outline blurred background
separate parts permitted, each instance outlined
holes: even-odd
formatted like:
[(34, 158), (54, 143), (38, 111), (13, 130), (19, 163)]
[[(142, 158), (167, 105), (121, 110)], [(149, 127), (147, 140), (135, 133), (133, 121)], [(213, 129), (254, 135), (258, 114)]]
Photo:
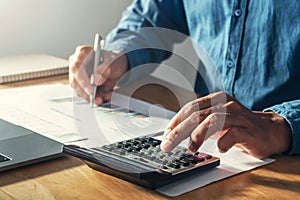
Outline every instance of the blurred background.
[(118, 23), (123, 11), (133, 0), (0, 0), (0, 27), (1, 33), (0, 41), (1, 47), (0, 52), (0, 56), (34, 53), (47, 53), (55, 56), (64, 57), (68, 57), (74, 50), (77, 45), (86, 44), (93, 44), (94, 36), (96, 32), (105, 35)]
[[(0, 0), (0, 28), (1, 32), (0, 39), (0, 57), (24, 54), (44, 53), (64, 58), (68, 58), (74, 51), (76, 46), (85, 44), (92, 45), (95, 33), (99, 33), (106, 36), (112, 28), (116, 26), (123, 12), (133, 0)], [(190, 70), (183, 67), (184, 61), (173, 57), (164, 63), (175, 68), (179, 73), (183, 74), (190, 83), (194, 85), (195, 73), (192, 69)], [(157, 76), (175, 84), (187, 88), (173, 78), (169, 71), (158, 67), (154, 74)]]

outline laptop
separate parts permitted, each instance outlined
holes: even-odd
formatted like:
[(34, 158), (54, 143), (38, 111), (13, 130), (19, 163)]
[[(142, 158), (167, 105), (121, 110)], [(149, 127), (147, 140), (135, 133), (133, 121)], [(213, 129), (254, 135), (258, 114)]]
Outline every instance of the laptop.
[(62, 150), (63, 145), (60, 143), (44, 136), (22, 127), (11, 123), (0, 118), (0, 172), (6, 170), (30, 164), (58, 157), (63, 155)]

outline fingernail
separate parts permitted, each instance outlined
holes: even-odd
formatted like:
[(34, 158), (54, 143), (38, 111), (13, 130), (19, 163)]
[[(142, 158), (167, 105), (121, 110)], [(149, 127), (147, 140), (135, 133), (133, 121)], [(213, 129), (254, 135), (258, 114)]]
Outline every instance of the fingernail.
[(161, 145), (161, 149), (166, 152), (170, 151), (170, 148), (172, 143), (167, 139), (166, 139), (162, 141), (160, 147)]
[(224, 153), (228, 151), (226, 150), (219, 149), (220, 154), (221, 153)]
[(98, 106), (102, 104), (103, 102), (104, 101), (100, 98), (96, 98), (94, 102), (96, 106), (97, 105)]
[(197, 151), (198, 149), (198, 145), (195, 143), (191, 141), (189, 145), (189, 150), (193, 152)]

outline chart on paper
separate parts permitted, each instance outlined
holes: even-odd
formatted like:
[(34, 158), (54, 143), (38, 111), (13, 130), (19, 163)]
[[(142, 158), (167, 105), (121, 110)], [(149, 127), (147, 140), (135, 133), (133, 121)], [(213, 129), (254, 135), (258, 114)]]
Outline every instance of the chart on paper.
[[(164, 130), (169, 120), (160, 116), (159, 113), (166, 113), (166, 116), (175, 114), (162, 108), (150, 106), (146, 103), (130, 98), (131, 104), (140, 107), (141, 112), (132, 111), (132, 108), (127, 108), (107, 103), (93, 109), (90, 108), (88, 103), (75, 95), (73, 91), (68, 85), (56, 84), (50, 84), (52, 85), (32, 86), (13, 89), (9, 89), (0, 91), (2, 99), (0, 105), (1, 110), (0, 117), (14, 123), (37, 132), (41, 134), (64, 143), (73, 143), (77, 141), (84, 141), (94, 138), (93, 142), (101, 146), (101, 142), (110, 142), (136, 136), (145, 135)], [(128, 100), (123, 94), (118, 97), (118, 103), (126, 102)], [(147, 115), (146, 111), (150, 111), (151, 116)], [(97, 139), (101, 139), (100, 143)]]
[[(67, 117), (71, 117), (75, 120), (79, 134), (84, 138), (89, 138), (89, 141), (85, 141), (86, 146), (104, 145), (113, 142), (139, 136), (147, 135), (163, 131), (169, 123), (169, 119), (158, 113), (163, 113), (170, 112), (160, 107), (153, 108), (153, 106), (147, 107), (147, 102), (142, 109), (143, 113), (130, 109), (129, 106), (124, 107), (114, 104), (111, 102), (105, 103), (100, 106), (97, 106), (91, 109), (89, 103), (79, 98), (73, 98), (65, 97), (67, 98), (52, 99), (56, 104), (52, 105), (52, 109)], [(118, 95), (118, 102), (127, 101), (127, 97), (123, 95)], [(137, 101), (130, 97), (129, 101)]]

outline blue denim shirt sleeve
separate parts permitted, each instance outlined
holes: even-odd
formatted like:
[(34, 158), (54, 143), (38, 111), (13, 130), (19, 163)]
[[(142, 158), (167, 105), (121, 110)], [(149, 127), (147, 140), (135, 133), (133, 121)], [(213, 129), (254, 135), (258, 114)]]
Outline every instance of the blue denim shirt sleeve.
[[(150, 27), (157, 27), (166, 28), (179, 31), (186, 34), (188, 31), (185, 25), (185, 15), (182, 4), (182, 1), (178, 0), (171, 1), (155, 0), (135, 0), (124, 12), (122, 17), (117, 27), (113, 30), (110, 33), (106, 39), (108, 46), (106, 46), (106, 50), (113, 50), (117, 49), (126, 52), (129, 62), (131, 67), (139, 66), (146, 63), (159, 63), (170, 56), (171, 53), (163, 50), (146, 48), (148, 43), (152, 43), (158, 41), (162, 42), (159, 38), (152, 34), (149, 38), (140, 38), (136, 31), (141, 28)], [(166, 49), (172, 49), (172, 47), (166, 47)], [(128, 31), (128, 34), (124, 33)]]
[(264, 109), (264, 111), (272, 111), (280, 115), (285, 118), (288, 123), (289, 123), (291, 130), (293, 134), (293, 143), (292, 148), (289, 153), (292, 154), (299, 153), (300, 151), (300, 125), (300, 100), (293, 100), (295, 101), (291, 101), (285, 102), (281, 104), (275, 105), (268, 108)]
[[(158, 63), (169, 56), (168, 52), (147, 48), (131, 51), (140, 43), (146, 43), (156, 41), (155, 34), (151, 39), (139, 38), (138, 34), (127, 35), (126, 37), (120, 37), (120, 33), (127, 31), (134, 31), (143, 27), (162, 27), (178, 31), (189, 36), (201, 46), (212, 60), (221, 75), (225, 92), (234, 97), (249, 109), (258, 111), (271, 110), (284, 117), (290, 125), (293, 135), (293, 146), (290, 153), (300, 153), (300, 104), (300, 86), (299, 82), (300, 72), (300, 1), (292, 0), (288, 2), (271, 0), (267, 1), (234, 0), (220, 1), (179, 0), (135, 0), (124, 13), (120, 23), (107, 37), (107, 50), (121, 50), (126, 51), (131, 67), (154, 62)], [(201, 90), (201, 83), (194, 87)], [(145, 73), (152, 72), (149, 68)]]

